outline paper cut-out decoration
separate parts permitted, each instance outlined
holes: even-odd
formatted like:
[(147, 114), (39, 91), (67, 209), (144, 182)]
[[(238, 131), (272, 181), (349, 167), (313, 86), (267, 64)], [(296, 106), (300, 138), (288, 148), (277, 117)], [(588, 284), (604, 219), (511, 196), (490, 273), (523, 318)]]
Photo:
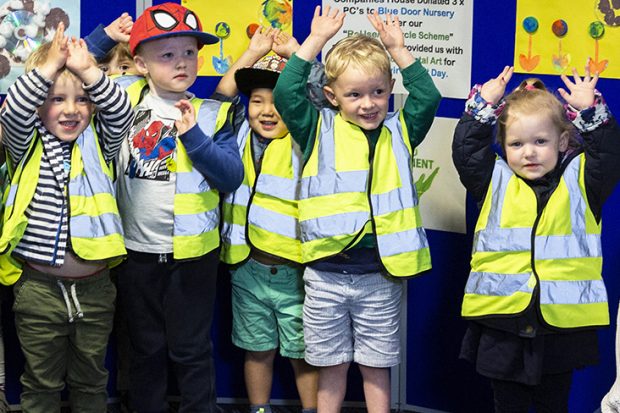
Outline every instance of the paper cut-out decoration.
[(552, 24), (552, 31), (558, 39), (558, 54), (552, 56), (552, 63), (554, 68), (558, 73), (562, 73), (569, 66), (571, 59), (570, 53), (564, 53), (562, 49), (562, 38), (567, 34), (568, 30), (568, 26), (566, 22), (561, 19), (557, 19)]
[(528, 16), (523, 20), (522, 25), (523, 29), (528, 33), (528, 51), (527, 56), (521, 53), (519, 56), (519, 62), (521, 66), (525, 71), (530, 72), (538, 66), (540, 59), (539, 55), (532, 56), (532, 38), (533, 34), (537, 31), (539, 26), (538, 21), (534, 16)]
[(215, 27), (215, 34), (220, 40), (219, 56), (212, 56), (212, 62), (213, 66), (217, 73), (222, 74), (226, 73), (232, 64), (232, 58), (230, 55), (224, 58), (224, 40), (229, 37), (231, 33), (231, 29), (228, 23), (224, 22), (218, 22)]
[(595, 44), (595, 48), (594, 59), (589, 56), (588, 63), (589, 70), (592, 74), (596, 73), (600, 74), (606, 69), (608, 64), (608, 60), (606, 59), (599, 61), (599, 40), (604, 36), (605, 32), (605, 28), (603, 24), (599, 21), (595, 21), (590, 24), (589, 29), (589, 34), (594, 40)]

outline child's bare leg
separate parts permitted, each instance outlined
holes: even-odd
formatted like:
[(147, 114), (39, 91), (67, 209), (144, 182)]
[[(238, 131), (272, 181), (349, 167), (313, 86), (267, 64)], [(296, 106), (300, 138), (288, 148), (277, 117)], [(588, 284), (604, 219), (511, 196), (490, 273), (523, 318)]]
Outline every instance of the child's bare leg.
[(368, 413), (389, 413), (390, 409), (390, 379), (389, 374), (390, 372), (388, 368), (377, 368), (359, 365), (360, 370), (363, 378), (363, 384), (366, 403)]
[(350, 363), (346, 363), (338, 365), (319, 368), (318, 397), (317, 411), (321, 413), (338, 413), (340, 411), (345, 394), (347, 381), (347, 373)]
[(276, 349), (265, 351), (246, 351), (244, 367), (245, 382), (249, 400), (251, 405), (261, 405), (269, 403), (272, 385), (273, 369), (273, 363), (276, 352)]
[(319, 370), (315, 367), (311, 366), (306, 363), (304, 359), (294, 359), (290, 359), (295, 375), (296, 385), (300, 398), (302, 408), (307, 409), (317, 408), (317, 398), (318, 386)]

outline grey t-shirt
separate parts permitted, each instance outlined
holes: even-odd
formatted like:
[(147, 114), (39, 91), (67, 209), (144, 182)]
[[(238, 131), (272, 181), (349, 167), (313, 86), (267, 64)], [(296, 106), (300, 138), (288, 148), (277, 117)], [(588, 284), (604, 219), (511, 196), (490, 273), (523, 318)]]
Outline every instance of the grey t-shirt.
[(117, 200), (124, 228), (126, 248), (135, 251), (151, 253), (170, 253), (174, 250), (172, 244), (173, 224), (173, 209), (176, 175), (176, 141), (177, 131), (173, 121), (180, 118), (180, 112), (174, 105), (175, 101), (162, 99), (149, 93), (135, 109), (136, 116), (128, 137), (123, 143), (117, 163)]

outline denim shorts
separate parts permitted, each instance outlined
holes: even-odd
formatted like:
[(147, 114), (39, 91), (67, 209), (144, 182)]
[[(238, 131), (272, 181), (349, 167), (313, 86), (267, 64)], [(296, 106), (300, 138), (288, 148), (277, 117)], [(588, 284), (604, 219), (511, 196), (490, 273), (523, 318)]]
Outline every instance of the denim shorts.
[(304, 344), (302, 320), (302, 311), (304, 296), (301, 268), (293, 267), (286, 265), (266, 265), (251, 259), (232, 272), (232, 295), (233, 323), (232, 340), (235, 345), (248, 351), (265, 351), (280, 348), (280, 354), (285, 357), (299, 359), (304, 358)]
[(303, 311), (304, 333), (306, 345), (305, 361), (314, 366), (333, 366), (353, 361), (364, 366), (380, 368), (387, 368), (398, 364), (400, 360), (400, 306), (402, 294), (402, 281), (379, 273), (359, 274), (346, 274), (327, 272), (306, 268), (304, 275), (305, 290), (306, 294)]

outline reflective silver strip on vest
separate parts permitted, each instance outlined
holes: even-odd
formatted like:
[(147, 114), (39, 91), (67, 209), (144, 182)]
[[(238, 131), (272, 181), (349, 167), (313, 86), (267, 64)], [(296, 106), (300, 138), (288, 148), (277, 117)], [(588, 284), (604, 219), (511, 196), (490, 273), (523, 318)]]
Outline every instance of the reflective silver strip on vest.
[[(371, 195), (372, 212), (374, 216), (417, 207), (418, 199), (412, 172), (411, 156), (404, 140), (399, 112), (395, 112), (385, 119), (384, 125), (390, 132), (391, 145), (399, 175), (401, 185), (388, 193)], [(420, 224), (419, 228), (393, 233), (377, 235), (377, 247), (382, 258), (420, 250), (428, 247), (425, 231)], [(373, 179), (382, 179), (376, 172)], [(414, 210), (408, 213), (415, 214)]]
[(490, 296), (510, 296), (517, 292), (532, 293), (533, 289), (528, 286), (528, 281), (532, 273), (511, 274), (507, 274), (484, 272), (471, 272), (467, 281), (465, 288), (465, 293)]
[(428, 242), (423, 228), (419, 227), (411, 230), (381, 235), (377, 236), (377, 242), (380, 247), (381, 255), (383, 257), (387, 257), (399, 254), (420, 250), (428, 247)]
[[(292, 178), (287, 178), (266, 173), (259, 174), (255, 187), (256, 192), (277, 198), (289, 201), (296, 201), (299, 197), (299, 190), (302, 162), (302, 155), (298, 145), (291, 139), (292, 144), (290, 154), (290, 158), (287, 158), (286, 161), (290, 162), (292, 170)], [(269, 145), (265, 151), (269, 151)], [(284, 160), (279, 160), (280, 162), (284, 162)]]
[(297, 180), (270, 175), (260, 174), (258, 177), (256, 184), (256, 191), (273, 197), (289, 201), (295, 201), (297, 198), (297, 191), (298, 185)]
[(581, 237), (574, 234), (567, 236), (537, 236), (535, 239), (535, 255), (536, 259), (562, 259), (571, 258), (598, 257), (602, 256), (602, 248), (600, 236), (596, 234), (584, 234)]
[(71, 236), (81, 238), (96, 238), (116, 234), (122, 234), (123, 230), (121, 225), (120, 218), (116, 213), (106, 213), (96, 216), (81, 215), (77, 216), (71, 216)]
[(325, 109), (321, 111), (321, 128), (317, 137), (318, 143), (318, 173), (316, 176), (302, 177), (301, 188), (301, 199), (330, 195), (349, 192), (366, 192), (368, 176), (368, 171), (356, 171), (336, 172), (335, 160), (334, 123), (335, 112), (329, 109)]
[(239, 188), (235, 192), (227, 194), (225, 198), (224, 197), (224, 202), (229, 204), (243, 206), (247, 206), (249, 202), (250, 196), (250, 190), (249, 186), (245, 184), (241, 184)]
[(197, 117), (197, 122), (199, 126), (202, 131), (208, 138), (212, 139), (215, 134), (216, 130), (216, 123), (220, 107), (222, 106), (222, 103), (218, 101), (208, 99), (204, 99), (201, 104)]
[(202, 174), (192, 168), (192, 171), (188, 172), (177, 172), (176, 177), (176, 194), (190, 194), (203, 192), (207, 192), (211, 189), (206, 179)]
[(348, 213), (344, 213), (301, 221), (302, 229), (301, 238), (302, 242), (308, 242), (316, 239), (327, 238), (345, 234), (354, 234), (360, 231), (366, 223), (370, 220), (370, 216), (369, 212), (352, 212)]
[(195, 214), (184, 214), (186, 215), (175, 214), (174, 219), (174, 236), (186, 236), (197, 235), (211, 231), (219, 227), (219, 213), (215, 210), (214, 210), (204, 212)]
[(231, 245), (246, 245), (245, 226), (240, 225), (236, 224), (228, 224), (227, 222), (224, 226), (221, 236), (223, 243)]
[(11, 184), (5, 205), (6, 207), (10, 206), (14, 204), (18, 186), (17, 184)]
[(76, 142), (80, 149), (83, 162), (84, 174), (80, 174), (69, 181), (69, 195), (80, 195), (90, 197), (98, 193), (106, 193), (115, 194), (115, 189), (111, 178), (101, 170), (101, 162), (98, 151), (96, 142), (97, 138), (94, 133), (91, 126), (88, 126), (77, 139)]
[[(69, 181), (69, 195), (79, 195), (91, 198), (98, 193), (106, 193), (115, 196), (115, 189), (110, 177), (102, 171), (98, 148), (97, 137), (93, 131), (92, 126), (88, 126), (80, 135), (76, 141), (81, 153), (84, 174), (80, 174)], [(72, 237), (90, 238), (95, 237), (101, 237), (114, 234), (123, 234), (120, 216), (115, 213), (106, 213), (95, 216), (81, 215), (70, 215), (70, 232)]]
[(541, 304), (578, 304), (607, 303), (607, 295), (605, 286), (603, 280), (583, 280), (581, 281), (541, 281), (540, 294), (540, 298)]
[(281, 214), (264, 208), (258, 205), (254, 204), (250, 206), (248, 221), (253, 225), (269, 232), (285, 236), (289, 238), (298, 239), (297, 220), (293, 217)]
[(491, 228), (475, 233), (474, 238), (474, 252), (496, 252), (509, 251), (513, 252), (522, 251), (531, 251), (531, 238), (532, 232), (531, 228), (513, 228), (505, 229)]
[(492, 191), (490, 200), (492, 207), (487, 218), (487, 226), (482, 230), (477, 232), (474, 237), (473, 252), (527, 251), (531, 250), (531, 228), (514, 228), (506, 229), (500, 227), (501, 211), (502, 213), (508, 183), (515, 174), (503, 160), (497, 159), (493, 170), (491, 184)]
[(116, 83), (124, 89), (126, 90), (129, 86), (138, 81), (144, 80), (144, 76), (134, 75), (122, 75), (124, 76), (115, 77), (114, 79), (115, 83)]
[(582, 194), (579, 184), (580, 162), (580, 157), (575, 157), (569, 164), (563, 174), (563, 177), (566, 184), (569, 196), (572, 234), (563, 236), (537, 236), (535, 242), (535, 259), (544, 259), (579, 258), (586, 257), (602, 257), (602, 252), (601, 237), (597, 234), (586, 234), (586, 216), (587, 204), (585, 199)]

